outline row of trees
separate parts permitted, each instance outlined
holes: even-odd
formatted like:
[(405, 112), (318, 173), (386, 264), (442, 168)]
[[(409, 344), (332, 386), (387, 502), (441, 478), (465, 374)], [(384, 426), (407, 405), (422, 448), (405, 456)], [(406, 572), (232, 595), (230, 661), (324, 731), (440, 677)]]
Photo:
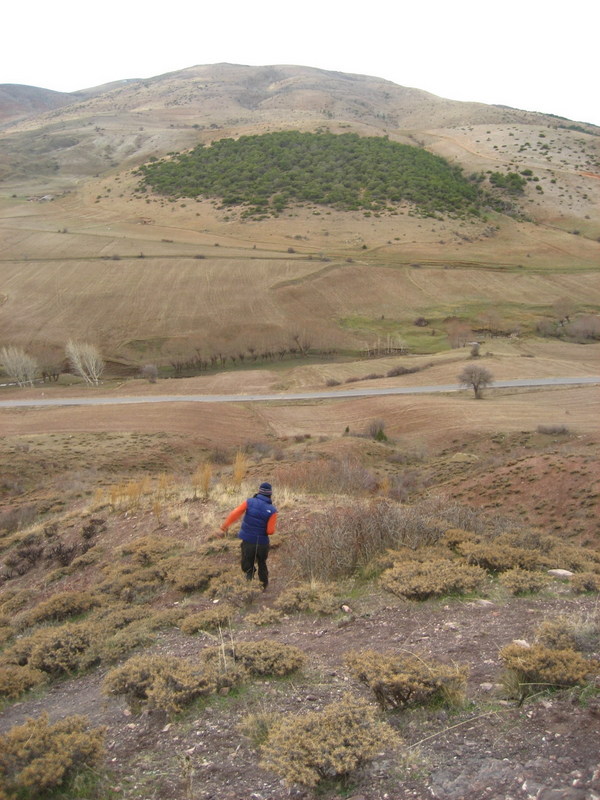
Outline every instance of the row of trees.
[[(0, 348), (0, 362), (7, 376), (21, 386), (33, 385), (34, 381), (40, 377), (44, 380), (57, 380), (62, 368), (57, 365), (40, 367), (36, 358), (28, 353), (22, 348), (12, 345)], [(105, 364), (98, 349), (92, 344), (69, 340), (65, 348), (66, 368), (82, 378), (89, 385), (98, 385), (104, 370)]]

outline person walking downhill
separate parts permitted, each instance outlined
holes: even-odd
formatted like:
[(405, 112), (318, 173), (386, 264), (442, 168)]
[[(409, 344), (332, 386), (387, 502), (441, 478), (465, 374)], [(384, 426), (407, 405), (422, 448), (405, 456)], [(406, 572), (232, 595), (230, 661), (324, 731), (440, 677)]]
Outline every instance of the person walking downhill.
[(219, 529), (224, 532), (244, 514), (238, 537), (241, 541), (241, 567), (248, 580), (252, 580), (258, 568), (258, 577), (264, 589), (267, 588), (269, 575), (267, 565), (267, 561), (269, 550), (269, 536), (275, 532), (277, 517), (277, 510), (272, 501), (272, 487), (270, 483), (262, 482), (257, 493), (232, 510)]

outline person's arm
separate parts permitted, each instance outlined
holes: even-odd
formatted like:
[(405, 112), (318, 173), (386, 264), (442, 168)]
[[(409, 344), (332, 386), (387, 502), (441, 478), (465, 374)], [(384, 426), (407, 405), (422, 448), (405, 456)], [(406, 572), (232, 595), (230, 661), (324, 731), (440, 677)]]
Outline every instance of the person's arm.
[(243, 501), (244, 502), (230, 512), (226, 519), (220, 527), (222, 531), (226, 531), (228, 527), (240, 518), (245, 512), (247, 508), (247, 501)]
[(271, 535), (275, 532), (276, 528), (277, 512), (274, 512), (270, 517), (268, 521), (266, 531), (267, 535)]

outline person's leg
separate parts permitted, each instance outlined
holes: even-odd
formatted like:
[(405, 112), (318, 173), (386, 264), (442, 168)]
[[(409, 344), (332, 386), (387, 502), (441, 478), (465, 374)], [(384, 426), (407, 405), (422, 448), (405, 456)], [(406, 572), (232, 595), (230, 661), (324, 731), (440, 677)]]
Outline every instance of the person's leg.
[(258, 576), (260, 581), (265, 589), (267, 588), (269, 576), (267, 565), (267, 561), (269, 549), (269, 545), (258, 545), (256, 552), (256, 558), (258, 565)]
[(256, 571), (254, 565), (256, 545), (242, 540), (241, 543), (241, 567), (248, 580), (252, 580)]

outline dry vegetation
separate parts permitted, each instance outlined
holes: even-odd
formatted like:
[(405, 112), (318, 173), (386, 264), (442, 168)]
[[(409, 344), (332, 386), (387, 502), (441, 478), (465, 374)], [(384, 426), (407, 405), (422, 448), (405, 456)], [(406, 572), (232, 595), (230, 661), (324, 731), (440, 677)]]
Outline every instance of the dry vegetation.
[[(352, 796), (378, 799), (547, 796), (571, 786), (578, 797), (598, 795), (597, 720), (600, 709), (600, 468), (598, 463), (597, 388), (582, 386), (525, 390), (488, 390), (480, 403), (469, 393), (294, 402), (0, 408), (0, 797), (95, 800), (202, 798), (280, 800), (283, 790), (299, 798)], [(293, 68), (244, 68), (221, 64), (148, 80), (18, 124), (0, 132), (1, 344), (22, 345), (49, 369), (63, 358), (66, 334), (98, 345), (107, 363), (103, 387), (84, 389), (89, 396), (220, 394), (455, 384), (465, 364), (482, 364), (498, 380), (598, 375), (599, 344), (581, 332), (600, 311), (598, 129), (569, 127), (568, 121), (500, 108), (469, 108), (366, 78)], [(188, 146), (217, 137), (281, 128), (316, 129), (326, 119), (332, 130), (379, 134), (455, 159), (469, 172), (515, 170), (528, 177), (515, 217), (490, 211), (486, 219), (423, 218), (406, 205), (392, 213), (336, 212), (306, 205), (259, 223), (213, 203), (140, 198), (130, 170), (151, 154)], [(217, 533), (226, 514), (266, 478), (273, 482), (280, 517), (269, 560), (271, 579), (266, 593), (240, 576), (238, 541)], [(84, 390), (74, 375), (26, 388), (3, 387), (1, 399), (73, 398)], [(42, 139), (59, 122), (78, 141), (67, 149)], [(42, 140), (55, 152), (59, 170), (49, 175), (33, 149)], [(201, 81), (201, 112), (188, 80)]]

